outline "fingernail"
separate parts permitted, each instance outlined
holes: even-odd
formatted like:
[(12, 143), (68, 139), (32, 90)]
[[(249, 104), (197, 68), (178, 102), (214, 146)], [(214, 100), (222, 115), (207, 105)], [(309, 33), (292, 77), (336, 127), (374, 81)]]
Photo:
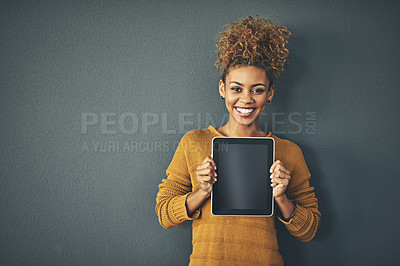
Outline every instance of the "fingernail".
[(217, 176), (217, 173), (214, 173), (214, 176)]
[(272, 173), (272, 168), (270, 168), (270, 173)]
[(271, 174), (270, 176), (271, 180), (273, 178), (273, 174)]
[(214, 166), (214, 170), (216, 170), (216, 166)]

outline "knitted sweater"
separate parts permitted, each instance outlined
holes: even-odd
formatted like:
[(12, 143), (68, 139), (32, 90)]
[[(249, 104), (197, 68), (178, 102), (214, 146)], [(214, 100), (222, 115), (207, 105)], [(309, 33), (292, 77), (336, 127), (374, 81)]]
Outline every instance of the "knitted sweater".
[(198, 166), (207, 156), (211, 156), (211, 146), (212, 138), (216, 136), (224, 136), (211, 125), (206, 129), (198, 129), (187, 132), (181, 139), (170, 164), (166, 171), (167, 179), (162, 179), (162, 183), (158, 185), (159, 190), (157, 194), (155, 209), (162, 227), (166, 229), (182, 224), (188, 220), (192, 220), (192, 250), (189, 265), (283, 265), (283, 259), (279, 251), (277, 240), (277, 232), (275, 226), (275, 217), (284, 224), (289, 233), (302, 242), (310, 241), (315, 235), (320, 223), (320, 213), (318, 209), (318, 202), (315, 196), (314, 188), (309, 185), (310, 173), (303, 156), (301, 149), (294, 143), (288, 140), (277, 137), (270, 132), (266, 137), (272, 137), (275, 141), (275, 160), (281, 160), (284, 165), (291, 173), (291, 179), (286, 192), (287, 197), (295, 204), (295, 212), (289, 220), (285, 220), (279, 212), (279, 207), (275, 205), (276, 212), (270, 217), (220, 216), (213, 216), (211, 212), (211, 197), (207, 198), (201, 206), (189, 217), (187, 213), (186, 199), (190, 193), (200, 187), (196, 175), (196, 170)]

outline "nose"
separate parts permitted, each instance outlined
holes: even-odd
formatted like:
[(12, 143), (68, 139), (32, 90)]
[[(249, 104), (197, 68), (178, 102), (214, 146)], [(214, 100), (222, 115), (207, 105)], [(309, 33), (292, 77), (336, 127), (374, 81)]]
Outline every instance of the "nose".
[(250, 92), (244, 92), (241, 98), (240, 97), (240, 101), (244, 103), (244, 104), (253, 103), (254, 101), (254, 100), (251, 96)]

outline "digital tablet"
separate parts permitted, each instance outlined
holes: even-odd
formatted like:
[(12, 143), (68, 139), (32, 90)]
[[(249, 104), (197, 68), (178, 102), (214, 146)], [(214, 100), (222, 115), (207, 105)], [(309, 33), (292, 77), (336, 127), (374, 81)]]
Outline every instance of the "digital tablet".
[(211, 211), (212, 215), (221, 216), (272, 216), (274, 212), (274, 206), (273, 189), (271, 186), (270, 175), (269, 171), (274, 161), (275, 145), (274, 139), (270, 137), (214, 137), (212, 140), (212, 157), (216, 164), (217, 182), (213, 183), (213, 188), (211, 194)]

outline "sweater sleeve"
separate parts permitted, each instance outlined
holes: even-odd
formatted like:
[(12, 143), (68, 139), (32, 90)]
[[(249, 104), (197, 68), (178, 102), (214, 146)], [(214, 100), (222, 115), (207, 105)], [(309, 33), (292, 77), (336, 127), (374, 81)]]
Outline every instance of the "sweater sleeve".
[(198, 218), (200, 214), (200, 209), (198, 209), (190, 216), (188, 216), (186, 205), (186, 200), (192, 191), (192, 186), (187, 163), (186, 151), (185, 151), (187, 135), (184, 135), (181, 140), (177, 148), (170, 164), (166, 171), (167, 179), (162, 179), (162, 183), (158, 185), (159, 190), (157, 194), (155, 210), (158, 216), (159, 222), (163, 228), (167, 229), (182, 224), (188, 220), (193, 220)]
[(280, 221), (284, 224), (290, 234), (292, 235), (302, 242), (307, 242), (313, 239), (320, 224), (320, 218), (321, 214), (318, 209), (318, 202), (314, 192), (314, 187), (310, 187), (310, 183), (309, 180), (311, 176), (307, 166), (302, 152), (298, 146), (295, 153), (295, 166), (291, 173), (291, 178), (286, 192), (287, 196), (295, 205), (295, 210), (289, 220), (285, 220), (280, 213), (277, 216)]

